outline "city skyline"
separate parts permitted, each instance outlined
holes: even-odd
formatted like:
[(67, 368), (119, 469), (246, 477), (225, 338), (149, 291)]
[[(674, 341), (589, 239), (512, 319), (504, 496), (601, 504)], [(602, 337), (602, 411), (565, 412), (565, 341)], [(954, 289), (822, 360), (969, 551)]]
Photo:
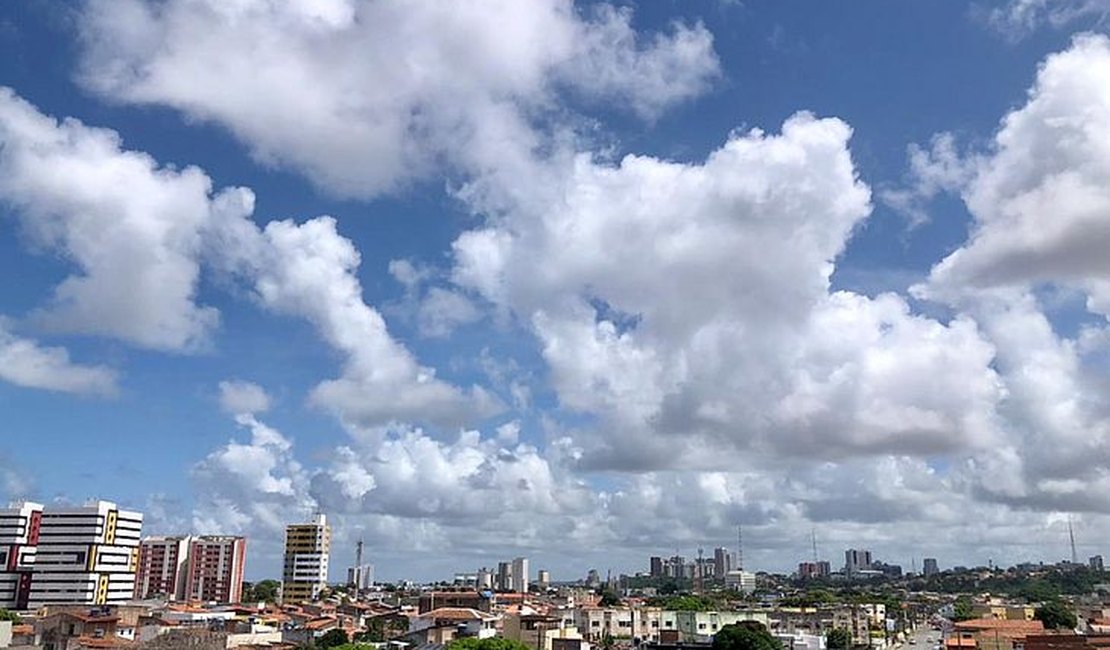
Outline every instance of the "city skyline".
[(815, 553), (836, 568), (848, 548), (906, 568), (933, 557), (941, 567), (1046, 561), (1109, 554), (1110, 509), (1100, 496), (1110, 485), (1110, 266), (1110, 37), (1103, 7), (1085, 0), (813, 3), (521, 1), (399, 7), (363, 0), (228, 3), (221, 0), (84, 0), (0, 3), (0, 299), (0, 503), (21, 499), (49, 505), (104, 498), (143, 515), (143, 535), (230, 535), (248, 539), (247, 580), (282, 577), (285, 526), (325, 512), (331, 529), (331, 580), (342, 582), (361, 539), (377, 580), (431, 579), (523, 557), (558, 581), (581, 574), (645, 570), (644, 558), (734, 548), (742, 525), (744, 569), (792, 572)]

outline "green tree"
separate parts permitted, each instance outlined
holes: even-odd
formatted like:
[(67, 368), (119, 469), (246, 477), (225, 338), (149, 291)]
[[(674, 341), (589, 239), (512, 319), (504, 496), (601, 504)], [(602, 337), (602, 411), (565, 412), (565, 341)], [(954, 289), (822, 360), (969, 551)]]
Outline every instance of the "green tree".
[(1041, 607), (1036, 609), (1034, 618), (1041, 621), (1046, 629), (1074, 629), (1078, 622), (1076, 614), (1064, 602), (1057, 600), (1045, 602)]
[(354, 640), (358, 641), (373, 642), (382, 642), (386, 640), (386, 634), (387, 628), (385, 620), (379, 617), (369, 619), (367, 623), (367, 630), (363, 632), (356, 634)]
[(621, 604), (621, 599), (619, 595), (610, 589), (604, 589), (601, 594), (600, 605), (604, 607), (613, 607)]
[(954, 603), (954, 609), (953, 620), (958, 622), (973, 619), (975, 616), (972, 610), (972, 603), (969, 597), (965, 596), (959, 596)]
[(533, 650), (526, 645), (518, 641), (497, 637), (493, 637), (481, 639), (472, 637), (452, 640), (447, 646), (447, 650)]
[(713, 650), (782, 650), (782, 644), (761, 624), (755, 621), (744, 621), (739, 623), (727, 625), (721, 628), (714, 637), (713, 644)]
[(281, 583), (276, 580), (263, 580), (256, 583), (244, 583), (243, 588), (242, 602), (246, 603), (271, 602), (277, 602), (280, 590)]
[(605, 632), (598, 645), (603, 650), (613, 650), (616, 644), (616, 642), (612, 635), (608, 632)]
[(827, 646), (828, 650), (846, 650), (852, 645), (852, 635), (849, 629), (843, 628), (836, 628), (828, 632), (826, 636)]
[(14, 624), (18, 624), (21, 622), (21, 618), (17, 614), (6, 609), (0, 608), (0, 621), (9, 621)]
[(335, 628), (322, 635), (316, 642), (316, 646), (322, 649), (335, 648), (349, 643), (350, 639), (346, 631), (340, 628)]

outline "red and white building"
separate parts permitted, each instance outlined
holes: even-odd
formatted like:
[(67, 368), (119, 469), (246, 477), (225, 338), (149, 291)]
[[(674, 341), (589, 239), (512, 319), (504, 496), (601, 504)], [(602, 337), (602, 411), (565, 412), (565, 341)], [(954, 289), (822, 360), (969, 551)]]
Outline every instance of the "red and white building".
[(28, 609), (33, 569), (41, 524), (43, 505), (35, 503), (24, 502), (15, 504), (7, 509), (0, 509), (0, 608), (18, 610)]
[(187, 537), (152, 537), (143, 540), (140, 549), (139, 571), (135, 587), (135, 598), (165, 598), (170, 600), (232, 603), (240, 601), (245, 564), (246, 542), (243, 537), (221, 536), (191, 536)]

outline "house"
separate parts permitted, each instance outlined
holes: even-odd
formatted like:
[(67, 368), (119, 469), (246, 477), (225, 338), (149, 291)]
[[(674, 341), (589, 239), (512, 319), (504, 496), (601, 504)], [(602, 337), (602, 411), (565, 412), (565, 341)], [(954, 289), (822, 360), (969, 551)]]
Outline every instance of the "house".
[(489, 638), (497, 635), (496, 624), (499, 620), (497, 616), (471, 608), (455, 607), (441, 607), (416, 616), (411, 619), (408, 633), (402, 638), (416, 645), (433, 644), (446, 644), (455, 639), (466, 637)]

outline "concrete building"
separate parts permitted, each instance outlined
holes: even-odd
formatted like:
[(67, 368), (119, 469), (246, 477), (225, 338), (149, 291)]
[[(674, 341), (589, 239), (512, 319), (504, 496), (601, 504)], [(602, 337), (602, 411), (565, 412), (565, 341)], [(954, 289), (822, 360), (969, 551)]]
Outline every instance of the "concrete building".
[[(360, 591), (364, 591), (373, 587), (374, 583), (374, 567), (371, 563), (348, 568), (348, 584)], [(477, 581), (475, 577), (475, 585)], [(458, 575), (455, 579), (458, 580)]]
[(167, 537), (166, 536), (144, 538), (140, 544), (140, 552), (135, 589), (135, 597), (139, 599), (156, 598), (163, 597), (170, 600), (180, 600), (184, 599), (190, 537), (181, 536)]
[(223, 603), (237, 603), (241, 601), (244, 575), (246, 551), (246, 541), (244, 537), (226, 536), (201, 536), (192, 538), (189, 544), (187, 570), (185, 585), (184, 600)]
[(545, 590), (550, 587), (551, 583), (550, 572), (542, 569), (538, 571), (538, 577), (537, 581), (540, 588)]
[(483, 567), (478, 571), (477, 575), (476, 588), (484, 590), (489, 590), (493, 589), (495, 585), (494, 580), (495, 577), (493, 572), (489, 568)]
[(651, 556), (649, 559), (649, 575), (652, 577), (662, 577), (664, 574), (664, 562), (662, 557), (658, 556)]
[(512, 591), (513, 582), (512, 575), (512, 562), (499, 562), (495, 582), (495, 588), (500, 591)]
[(872, 555), (869, 550), (861, 549), (849, 549), (845, 551), (845, 573), (849, 578), (857, 575), (862, 571), (866, 571), (871, 569), (872, 561)]
[(511, 582), (509, 590), (520, 593), (527, 593), (530, 585), (530, 580), (529, 559), (522, 557), (518, 557), (513, 560), (511, 566)]
[(152, 537), (142, 540), (134, 597), (141, 599), (162, 597), (174, 601), (191, 601), (233, 603), (241, 600), (245, 564), (246, 542), (242, 537), (220, 536), (177, 536), (173, 537)]
[(826, 578), (831, 575), (831, 568), (829, 562), (825, 561), (818, 561), (816, 562), (805, 562), (799, 563), (797, 572), (799, 578), (804, 580)]
[(18, 610), (27, 609), (31, 590), (32, 573), (40, 531), (43, 506), (36, 503), (24, 502), (0, 511), (0, 608)]
[(721, 577), (725, 576), (728, 572), (733, 570), (732, 556), (728, 549), (723, 547), (719, 547), (714, 550), (714, 576)]
[(287, 604), (315, 600), (327, 586), (331, 533), (324, 514), (318, 514), (312, 522), (288, 525), (286, 529), (286, 534), (282, 592), (282, 601)]
[(48, 507), (43, 510), (28, 605), (32, 609), (49, 604), (102, 605), (124, 603), (133, 598), (139, 559), (139, 549), (143, 516), (140, 512), (120, 510), (116, 504), (108, 501), (96, 501), (80, 507)]
[(573, 640), (580, 641), (584, 638), (575, 625), (569, 624), (566, 618), (560, 615), (544, 614), (534, 611), (529, 608), (523, 608), (522, 611), (505, 613), (503, 622), (502, 633), (504, 638), (520, 642), (529, 647), (539, 650), (553, 650), (556, 640)]
[(1094, 555), (1089, 558), (1089, 566), (1091, 570), (1098, 571), (1100, 572), (1104, 570), (1104, 564), (1103, 559), (1101, 555)]
[(746, 594), (753, 593), (756, 588), (756, 577), (755, 573), (741, 570), (735, 570), (725, 574), (725, 584), (726, 588), (736, 590)]
[(923, 558), (923, 575), (927, 577), (938, 574), (939, 572), (938, 564), (936, 558)]

